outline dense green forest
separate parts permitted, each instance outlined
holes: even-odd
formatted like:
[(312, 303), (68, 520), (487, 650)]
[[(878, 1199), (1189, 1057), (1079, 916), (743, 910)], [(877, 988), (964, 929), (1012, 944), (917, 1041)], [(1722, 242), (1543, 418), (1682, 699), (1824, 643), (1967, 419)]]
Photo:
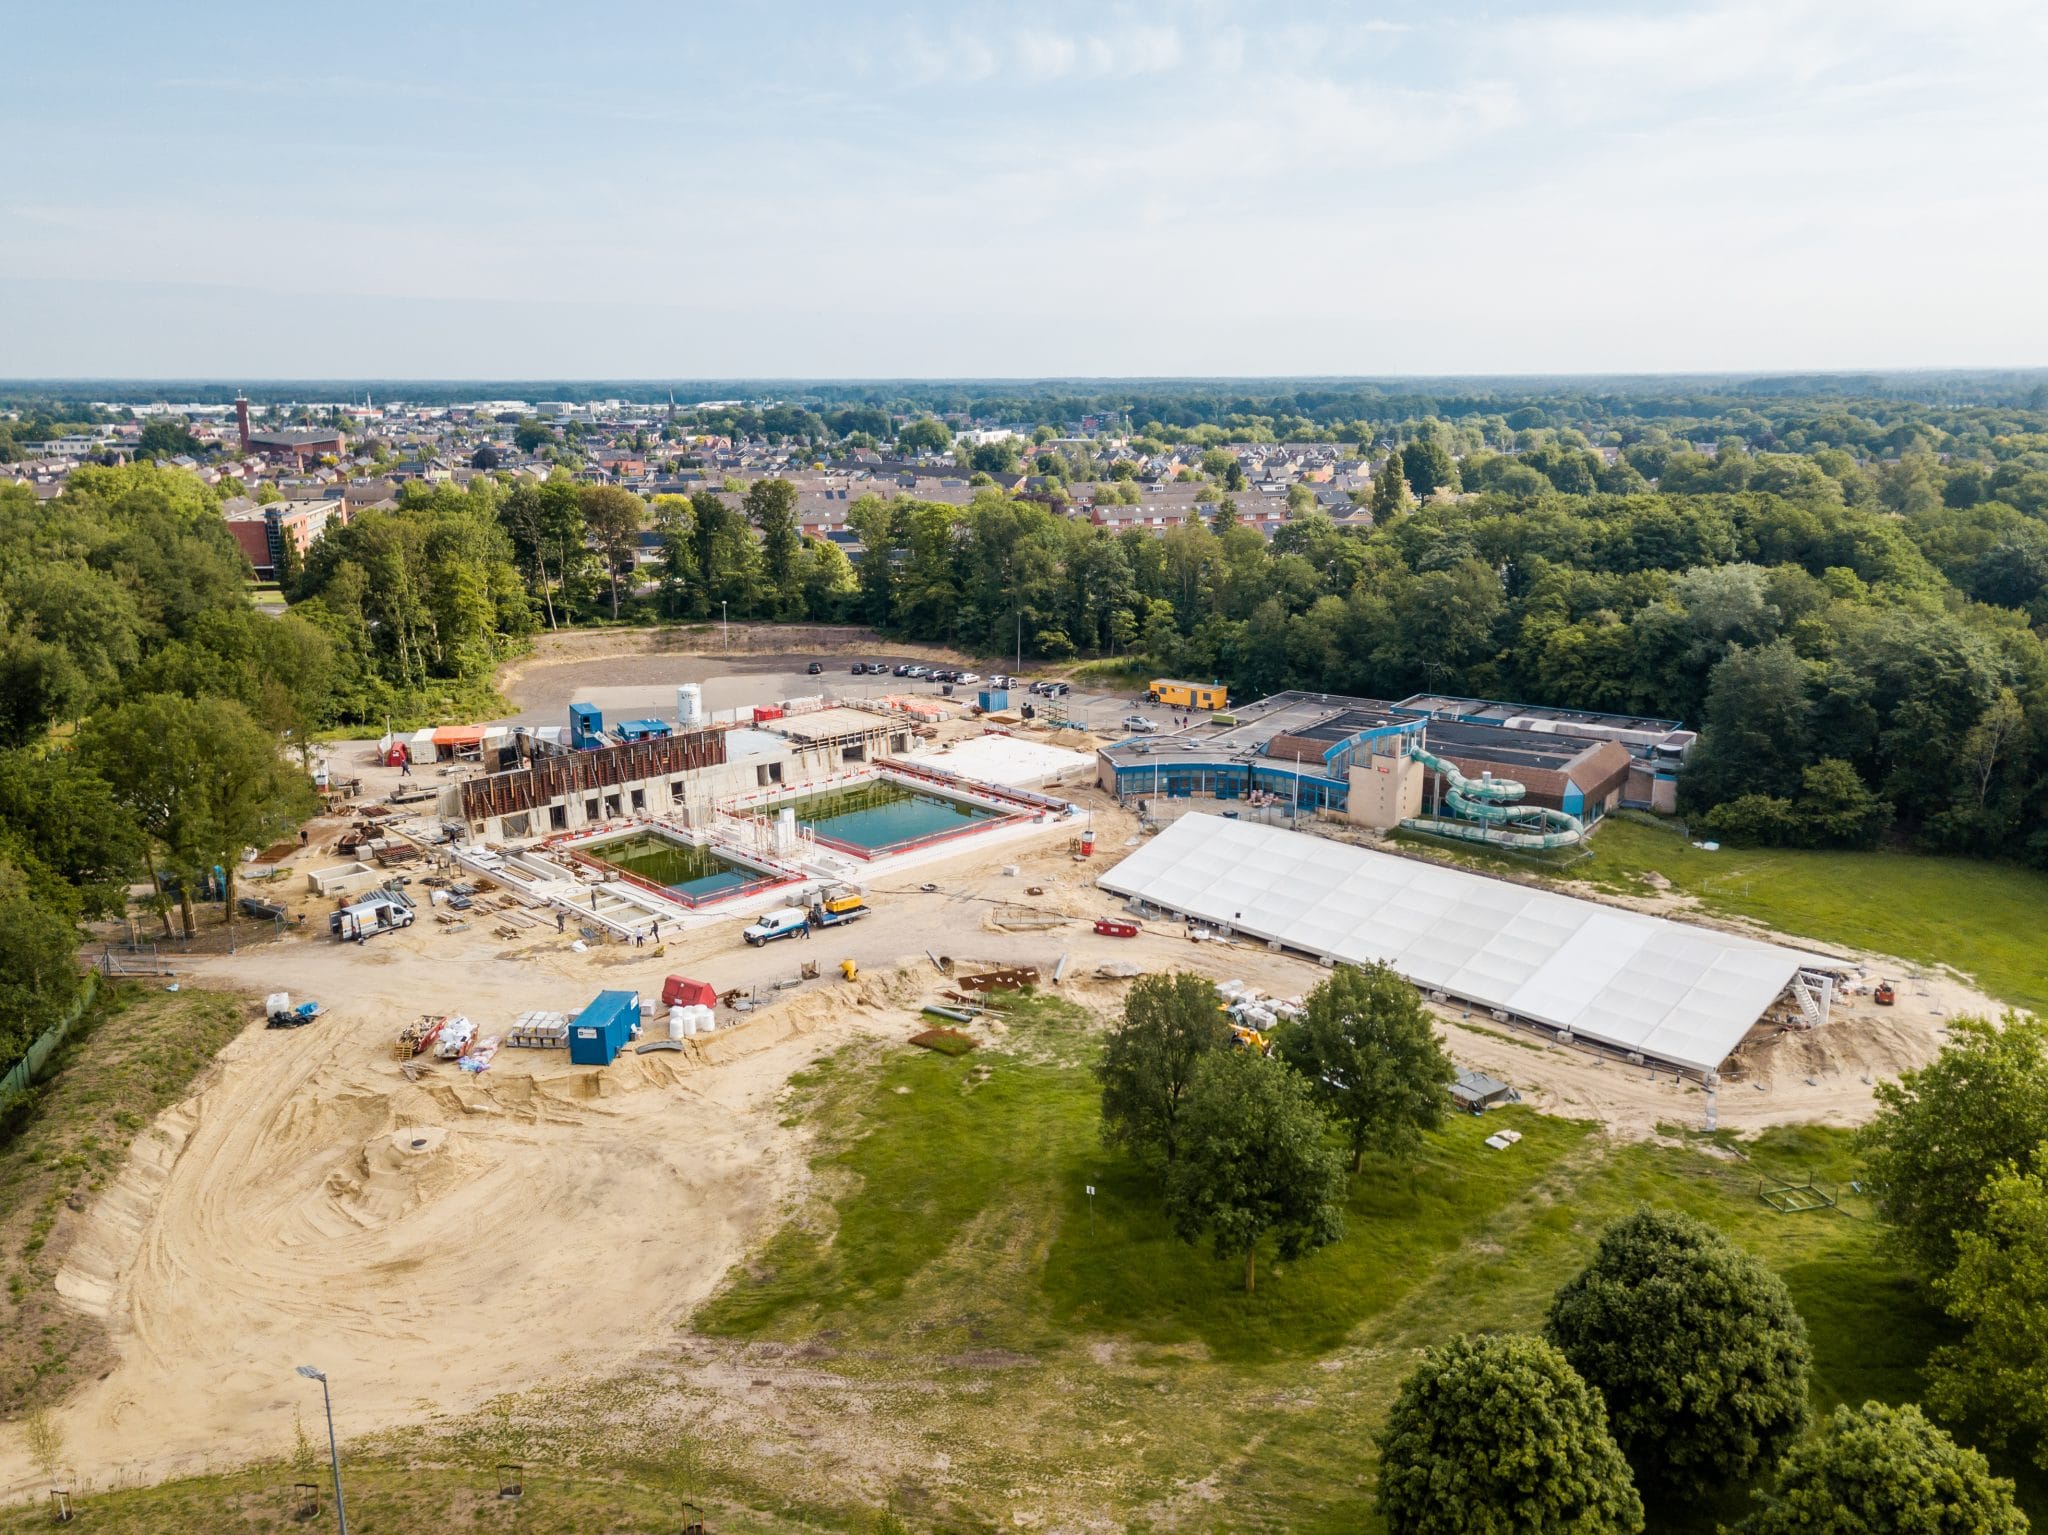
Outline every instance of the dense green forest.
[[(1479, 410), (1345, 424), (1384, 466), (1366, 494), (1372, 527), (1343, 526), (1308, 506), (1269, 539), (1237, 521), (1229, 454), (1181, 453), (1207, 498), (1166, 533), (1107, 531), (984, 479), (966, 507), (869, 495), (848, 507), (862, 552), (801, 536), (787, 481), (642, 500), (619, 487), (481, 475), (464, 488), (407, 484), (395, 509), (365, 511), (280, 573), (289, 611), (271, 616), (250, 604), (247, 565), (199, 478), (149, 464), (78, 469), (55, 499), (0, 486), (0, 924), (0, 1059), (67, 993), (74, 923), (119, 909), (127, 880), (153, 878), (167, 928), (197, 878), (290, 821), (304, 780), (257, 771), (320, 732), (485, 712), (493, 668), (538, 629), (578, 624), (715, 619), (851, 622), (1000, 657), (1018, 643), (1040, 663), (1113, 655), (1169, 672), (1226, 678), (1241, 697), (1293, 686), (1389, 698), (1426, 688), (1678, 718), (1704, 731), (1683, 783), (1685, 808), (1722, 836), (1788, 844), (1866, 845), (1882, 838), (1978, 856), (2048, 860), (2048, 418), (2026, 403), (1958, 404), (1874, 397), (1853, 405), (1758, 393), (1735, 402), (1561, 395)], [(1289, 436), (1301, 422), (1218, 392), (1170, 394), (1123, 402), (1142, 430), (1182, 443)], [(1103, 441), (1086, 454), (1130, 498), (1137, 453)], [(212, 764), (252, 763), (248, 793), (208, 796)], [(1173, 399), (1216, 418), (1175, 429)]]

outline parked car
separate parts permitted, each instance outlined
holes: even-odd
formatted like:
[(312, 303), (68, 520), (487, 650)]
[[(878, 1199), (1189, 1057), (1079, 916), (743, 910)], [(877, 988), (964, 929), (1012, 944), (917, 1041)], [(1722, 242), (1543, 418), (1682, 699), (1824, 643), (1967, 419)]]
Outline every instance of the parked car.
[(1070, 691), (1070, 686), (1064, 681), (1048, 681), (1043, 684), (1041, 690), (1044, 697), (1051, 698), (1065, 697)]
[(923, 665), (911, 665), (904, 675), (911, 680), (928, 680), (931, 674), (931, 669)]
[(953, 683), (960, 680), (960, 674), (951, 669), (934, 669), (930, 675), (930, 680), (941, 683)]
[(867, 663), (858, 661), (851, 664), (849, 670), (852, 675), (865, 675), (868, 669)]
[(878, 661), (872, 661), (856, 667), (856, 670), (879, 676), (888, 675), (890, 668), (886, 662)]
[(821, 675), (823, 671), (823, 666), (821, 662), (813, 660), (807, 667), (807, 675)]
[(894, 675), (901, 677), (907, 677), (911, 675), (913, 669), (911, 663), (906, 662), (895, 665)]
[(1122, 722), (1123, 727), (1132, 734), (1146, 734), (1155, 733), (1158, 728), (1151, 720), (1142, 715), (1133, 714), (1124, 718)]
[(964, 685), (976, 683), (982, 680), (979, 674), (971, 671), (963, 671), (948, 679)]

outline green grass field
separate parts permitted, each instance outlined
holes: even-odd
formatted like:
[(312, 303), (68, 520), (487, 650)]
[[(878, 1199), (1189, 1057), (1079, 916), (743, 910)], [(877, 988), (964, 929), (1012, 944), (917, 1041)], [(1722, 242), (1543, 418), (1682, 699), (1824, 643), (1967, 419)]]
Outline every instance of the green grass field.
[[(1100, 1150), (1086, 1051), (1050, 1014), (1040, 1014), (1052, 1041), (1039, 1060), (983, 1052), (963, 1060), (893, 1053), (868, 1066), (845, 1058), (807, 1086), (812, 1118), (829, 1128), (818, 1181), (838, 1197), (798, 1216), (698, 1319), (707, 1333), (798, 1345), (827, 1337), (887, 1379), (948, 1379), (948, 1359), (1020, 1360), (970, 1395), (945, 1397), (924, 1432), (982, 1452), (951, 1457), (968, 1485), (1059, 1487), (1064, 1462), (1091, 1464), (1086, 1494), (1046, 1505), (1048, 1517), (1093, 1510), (1141, 1529), (1188, 1515), (1175, 1489), (1204, 1483), (1224, 1496), (1191, 1527), (1245, 1530), (1370, 1530), (1371, 1435), (1417, 1349), (1461, 1330), (1536, 1327), (1552, 1289), (1582, 1262), (1604, 1221), (1643, 1204), (1684, 1209), (1710, 1220), (1783, 1273), (1814, 1335), (1814, 1404), (1917, 1397), (1920, 1361), (1944, 1333), (1944, 1321), (1875, 1246), (1876, 1228), (1858, 1207), (1802, 1216), (1777, 1215), (1755, 1197), (1759, 1173), (1845, 1178), (1852, 1170), (1846, 1136), (1816, 1129), (1775, 1132), (1731, 1155), (1731, 1141), (1615, 1146), (1590, 1125), (1517, 1110), (1447, 1124), (1415, 1169), (1372, 1168), (1354, 1184), (1346, 1241), (1291, 1265), (1266, 1262), (1254, 1296), (1237, 1289), (1239, 1270), (1171, 1237), (1149, 1180)], [(1712, 1505), (1657, 1511), (1659, 1530), (1706, 1532), (1744, 1507), (1739, 1488)], [(1503, 1125), (1522, 1130), (1523, 1142), (1503, 1154), (1480, 1143)], [(997, 1499), (976, 1510), (993, 1524), (1003, 1516)]]
[(1142, 661), (1120, 658), (1100, 658), (1065, 669), (1061, 674), (1076, 686), (1091, 690), (1118, 692), (1145, 690), (1158, 672)]
[(1400, 839), (1417, 850), (1450, 861), (1584, 882), (1617, 893), (1643, 895), (1655, 892), (1646, 875), (1659, 875), (1713, 913), (1750, 918), (1789, 935), (1887, 953), (1915, 963), (1952, 965), (2000, 1000), (2038, 1012), (2048, 1010), (2048, 953), (2040, 939), (2048, 906), (2048, 873), (2005, 864), (1886, 851), (1842, 852), (1723, 848), (1711, 853), (1696, 849), (1676, 826), (1616, 817), (1604, 822), (1591, 839), (1592, 855), (1555, 871), (1529, 861), (1410, 838)]
[[(787, 1112), (816, 1133), (812, 1191), (698, 1313), (676, 1359), (723, 1362), (709, 1386), (656, 1366), (642, 1379), (572, 1385), (518, 1407), (519, 1433), (505, 1438), (488, 1414), (350, 1447), (351, 1527), (363, 1533), (417, 1529), (664, 1531), (674, 1462), (653, 1413), (680, 1403), (685, 1424), (711, 1424), (741, 1396), (758, 1408), (683, 1453), (713, 1530), (970, 1531), (1100, 1524), (1139, 1530), (1372, 1532), (1373, 1435), (1417, 1350), (1461, 1331), (1538, 1327), (1551, 1291), (1584, 1261), (1605, 1222), (1642, 1205), (1682, 1209), (1710, 1220), (1783, 1274), (1813, 1336), (1813, 1404), (1918, 1397), (1921, 1365), (1947, 1324), (1883, 1252), (1861, 1201), (1809, 1215), (1778, 1215), (1756, 1198), (1759, 1176), (1853, 1176), (1848, 1137), (1819, 1127), (1774, 1131), (1752, 1142), (1672, 1132), (1661, 1144), (1616, 1144), (1592, 1125), (1516, 1109), (1446, 1123), (1414, 1167), (1370, 1167), (1352, 1186), (1345, 1241), (1290, 1265), (1264, 1259), (1255, 1295), (1241, 1292), (1241, 1269), (1171, 1237), (1151, 1181), (1099, 1147), (1092, 1039), (1076, 1009), (1028, 998), (1007, 1018), (1008, 1034), (962, 1057), (875, 1043), (849, 1045), (796, 1079)], [(217, 1528), (282, 1529), (290, 1474), (276, 1466), (89, 1497), (80, 1528), (184, 1535)], [(1703, 1535), (1744, 1511), (1746, 1488), (1710, 1501), (1650, 1511), (1653, 1531)], [(487, 1495), (496, 1458), (523, 1460), (530, 1492), (516, 1510)], [(40, 1515), (0, 1511), (0, 1533), (40, 1526)], [(2034, 1517), (2048, 1513), (2048, 1485), (2021, 1482)], [(1504, 1126), (1525, 1138), (1503, 1153), (1481, 1143)]]

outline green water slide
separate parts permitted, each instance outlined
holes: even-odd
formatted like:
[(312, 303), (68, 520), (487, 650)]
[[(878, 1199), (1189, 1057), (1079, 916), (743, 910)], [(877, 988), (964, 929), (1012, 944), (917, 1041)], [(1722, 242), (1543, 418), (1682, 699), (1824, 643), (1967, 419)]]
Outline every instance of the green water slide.
[(1456, 818), (1420, 817), (1403, 821), (1404, 828), (1459, 839), (1507, 846), (1543, 849), (1578, 845), (1584, 838), (1584, 823), (1566, 812), (1521, 803), (1527, 788), (1518, 781), (1494, 778), (1472, 779), (1451, 763), (1415, 745), (1409, 755), (1441, 776), (1445, 785), (1445, 805)]

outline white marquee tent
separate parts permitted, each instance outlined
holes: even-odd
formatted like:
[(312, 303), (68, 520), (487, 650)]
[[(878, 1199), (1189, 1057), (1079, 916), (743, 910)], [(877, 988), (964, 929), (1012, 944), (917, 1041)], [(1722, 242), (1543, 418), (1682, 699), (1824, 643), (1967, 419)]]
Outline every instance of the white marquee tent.
[(1412, 983), (1701, 1073), (1716, 1068), (1802, 968), (1838, 969), (1839, 961), (1309, 835), (1205, 814), (1186, 814), (1098, 880), (1100, 887), (1162, 909), (1337, 962), (1385, 963)]

